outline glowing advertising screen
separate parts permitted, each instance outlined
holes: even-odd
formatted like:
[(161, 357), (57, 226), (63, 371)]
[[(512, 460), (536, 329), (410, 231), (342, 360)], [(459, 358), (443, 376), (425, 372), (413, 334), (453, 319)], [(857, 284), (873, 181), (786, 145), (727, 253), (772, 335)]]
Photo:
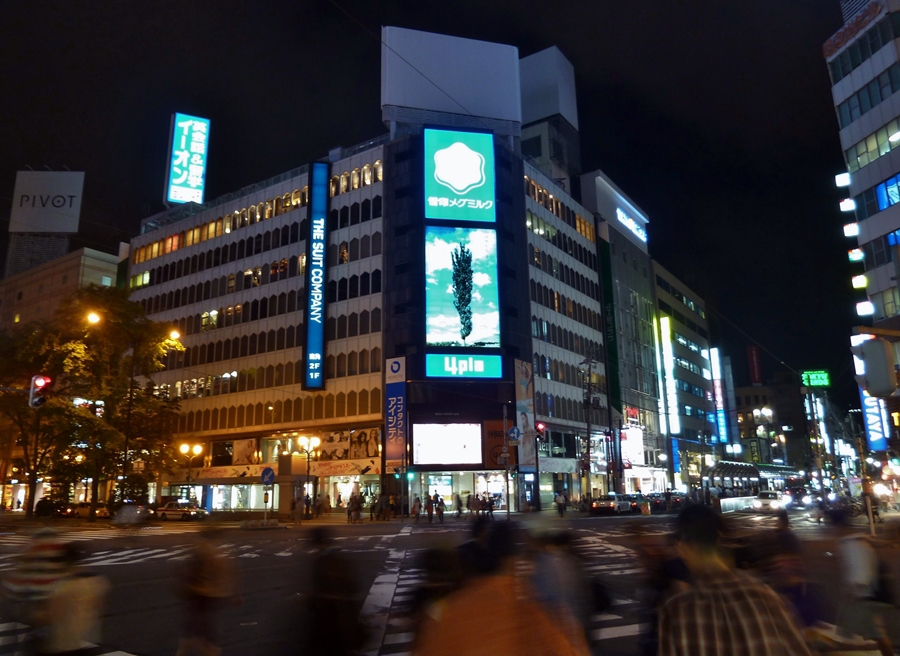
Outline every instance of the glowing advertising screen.
[(425, 234), (426, 294), (426, 345), (441, 347), (485, 347), (498, 348), (500, 344), (500, 325), (497, 265), (497, 251), (496, 232), (492, 230), (457, 227), (441, 227), (427, 226)]
[(621, 428), (620, 433), (621, 457), (623, 461), (623, 466), (626, 468), (636, 465), (643, 465), (645, 461), (644, 457), (643, 436), (643, 430), (639, 427)]
[(430, 219), (494, 222), (496, 218), (495, 203), (494, 148), (492, 134), (426, 129), (424, 133), (425, 159), (425, 218)]
[(830, 378), (828, 370), (805, 370), (801, 372), (801, 385), (808, 387), (830, 387)]
[(640, 240), (643, 242), (647, 242), (648, 237), (646, 231), (639, 222), (627, 214), (619, 208), (616, 209), (616, 214), (618, 221), (622, 224)]
[(482, 426), (478, 424), (456, 423), (452, 424), (413, 424), (413, 465), (464, 464), (478, 465), (482, 464)]
[(426, 377), (461, 378), (502, 378), (502, 355), (464, 355), (426, 354)]
[(325, 380), (324, 371), (325, 341), (324, 337), (327, 259), (327, 223), (326, 219), (327, 205), (328, 163), (316, 162), (310, 165), (310, 190), (308, 211), (310, 232), (307, 237), (307, 270), (306, 274), (307, 298), (305, 354), (306, 358), (303, 385), (304, 389), (323, 389)]
[(710, 352), (716, 411), (716, 422), (719, 435), (719, 441), (724, 442), (728, 441), (725, 410), (724, 386), (722, 378), (720, 353), (718, 348), (712, 348)]
[(387, 359), (385, 369), (385, 423), (386, 427), (385, 456), (386, 463), (391, 462), (402, 461), (405, 456), (408, 432), (408, 414), (406, 398), (406, 382), (405, 357)]
[(669, 431), (673, 434), (681, 433), (677, 390), (675, 386), (675, 364), (671, 331), (670, 318), (663, 315), (660, 319), (660, 338), (662, 345), (662, 353), (665, 378), (665, 389)]
[(184, 203), (188, 202), (203, 203), (205, 182), (210, 121), (207, 119), (176, 113), (172, 122), (172, 134), (165, 200), (169, 203)]

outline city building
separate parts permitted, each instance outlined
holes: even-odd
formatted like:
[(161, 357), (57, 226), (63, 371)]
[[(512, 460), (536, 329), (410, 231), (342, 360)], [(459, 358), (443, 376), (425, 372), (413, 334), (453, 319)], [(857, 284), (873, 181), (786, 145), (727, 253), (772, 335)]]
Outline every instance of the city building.
[(609, 437), (613, 451), (621, 456), (613, 459), (619, 466), (623, 492), (662, 492), (669, 486), (666, 475), (668, 455), (659, 415), (658, 378), (658, 352), (653, 330), (656, 318), (654, 296), (653, 265), (648, 249), (648, 219), (645, 213), (600, 170), (581, 175), (581, 192), (583, 201), (596, 217), (601, 238), (598, 242), (604, 296), (610, 395), (612, 412)]
[[(856, 310), (861, 324), (871, 322), (875, 328), (894, 330), (900, 329), (900, 293), (897, 281), (898, 245), (900, 237), (900, 125), (900, 67), (897, 40), (900, 36), (900, 4), (894, 0), (844, 0), (841, 4), (845, 24), (822, 45), (831, 80), (833, 101), (840, 130), (840, 140), (847, 168), (835, 177), (836, 186), (847, 189), (839, 207), (845, 214), (843, 233), (848, 239), (848, 257), (854, 269), (850, 284), (858, 292)], [(900, 410), (900, 403), (895, 398), (869, 400), (860, 387), (861, 405), (872, 421), (865, 421), (870, 449), (884, 452), (888, 446), (885, 435), (868, 430), (881, 424), (878, 417)], [(895, 362), (900, 354), (896, 340), (893, 344)], [(852, 343), (856, 346), (862, 337), (854, 336)]]
[[(172, 323), (181, 334), (185, 352), (171, 354), (165, 370), (153, 376), (158, 393), (180, 398), (182, 413), (176, 441), (203, 449), (196, 461), (186, 455), (183, 469), (159, 474), (158, 497), (195, 498), (212, 510), (260, 510), (266, 502), (260, 475), (267, 466), (277, 471), (274, 507), (283, 512), (302, 494), (320, 495), (334, 506), (357, 493), (370, 500), (387, 491), (412, 497), (438, 494), (449, 507), (476, 495), (495, 500), (497, 510), (549, 502), (557, 491), (576, 499), (607, 492), (605, 434), (610, 428), (594, 216), (519, 151), (524, 100), (520, 100), (519, 69), (543, 89), (552, 86), (556, 69), (569, 65), (558, 51), (520, 60), (514, 47), (385, 27), (382, 114), (390, 133), (350, 149), (333, 149), (326, 158), (202, 205), (186, 204), (147, 218), (131, 246), (129, 285), (152, 319)], [(546, 135), (545, 124), (575, 126), (573, 87), (559, 92), (559, 102), (529, 108), (530, 127)], [(437, 80), (470, 115), (420, 81), (422, 72)], [(550, 153), (551, 175), (578, 164)], [(588, 460), (587, 434), (595, 435)], [(507, 485), (509, 464), (518, 470)], [(473, 62), (460, 71), (456, 59)]]
[(661, 355), (660, 384), (667, 435), (671, 438), (668, 455), (673, 459), (671, 470), (677, 487), (704, 487), (710, 482), (707, 473), (722, 455), (727, 438), (727, 425), (719, 421), (719, 409), (724, 420), (724, 403), (717, 404), (715, 391), (717, 387), (713, 381), (714, 357), (711, 353), (709, 325), (703, 300), (657, 262), (653, 262), (653, 271), (658, 317), (658, 333)]

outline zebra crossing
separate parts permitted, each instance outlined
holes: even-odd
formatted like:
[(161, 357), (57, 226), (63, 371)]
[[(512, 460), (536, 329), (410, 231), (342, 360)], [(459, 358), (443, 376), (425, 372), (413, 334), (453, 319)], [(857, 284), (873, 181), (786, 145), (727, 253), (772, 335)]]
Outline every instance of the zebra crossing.
[[(31, 634), (32, 628), (26, 624), (15, 622), (6, 622), (0, 617), (0, 655), (7, 656), (23, 656), (32, 653)], [(83, 652), (78, 653), (83, 656), (136, 656), (131, 653), (90, 643), (83, 643)]]
[[(58, 534), (62, 540), (73, 542), (80, 542), (140, 537), (146, 537), (195, 533), (203, 529), (203, 525), (198, 523), (172, 523), (174, 524), (158, 525), (153, 524), (134, 528), (116, 528), (112, 527), (59, 530)], [(0, 545), (7, 547), (16, 547), (28, 544), (31, 539), (30, 531), (0, 532)]]

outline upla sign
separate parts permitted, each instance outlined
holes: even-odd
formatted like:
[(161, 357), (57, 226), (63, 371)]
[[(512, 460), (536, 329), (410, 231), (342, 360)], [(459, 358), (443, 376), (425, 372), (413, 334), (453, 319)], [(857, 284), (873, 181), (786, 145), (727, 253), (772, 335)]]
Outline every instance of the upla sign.
[(18, 171), (11, 210), (9, 231), (13, 233), (47, 233), (68, 234), (77, 233), (80, 215), (84, 178), (84, 172), (26, 171)]

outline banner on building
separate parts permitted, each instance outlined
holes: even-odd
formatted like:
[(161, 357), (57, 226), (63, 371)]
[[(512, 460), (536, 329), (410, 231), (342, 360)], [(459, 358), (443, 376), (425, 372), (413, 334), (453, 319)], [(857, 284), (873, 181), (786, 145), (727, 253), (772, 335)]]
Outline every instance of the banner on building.
[(408, 415), (406, 393), (405, 357), (386, 359), (385, 370), (385, 419), (386, 427), (385, 452), (384, 456), (386, 461), (404, 461), (408, 436)]
[[(506, 438), (507, 434), (504, 430), (504, 422), (500, 420), (490, 420), (484, 422), (483, 457), (484, 466), (488, 469), (504, 469), (507, 465), (502, 456), (509, 455), (509, 466), (514, 466), (516, 462), (516, 449), (506, 445)], [(507, 421), (507, 431), (514, 426), (513, 422)], [(503, 451), (503, 446), (507, 446), (507, 452)]]
[(242, 440), (234, 440), (232, 444), (232, 463), (235, 465), (244, 465), (257, 463), (257, 447), (255, 439), (244, 439)]
[(883, 399), (870, 396), (861, 386), (859, 389), (868, 447), (869, 451), (885, 451), (888, 447), (887, 440), (890, 434), (890, 425), (886, 405)]
[(327, 252), (328, 240), (326, 215), (327, 211), (327, 191), (329, 166), (325, 163), (315, 162), (310, 165), (309, 180), (309, 203), (308, 207), (309, 231), (307, 237), (307, 267), (306, 278), (307, 300), (305, 323), (305, 338), (304, 342), (305, 370), (302, 381), (303, 389), (312, 390), (324, 389), (325, 381), (325, 336), (327, 268)]
[(534, 407), (534, 388), (533, 367), (532, 363), (516, 359), (515, 363), (516, 415), (515, 425), (520, 429), (520, 440), (518, 450), (519, 471), (523, 472), (532, 473), (536, 471), (536, 462), (535, 441), (536, 437)]
[(762, 386), (762, 373), (759, 347), (756, 345), (748, 345), (748, 360), (750, 372), (750, 377), (752, 385), (757, 386)]

